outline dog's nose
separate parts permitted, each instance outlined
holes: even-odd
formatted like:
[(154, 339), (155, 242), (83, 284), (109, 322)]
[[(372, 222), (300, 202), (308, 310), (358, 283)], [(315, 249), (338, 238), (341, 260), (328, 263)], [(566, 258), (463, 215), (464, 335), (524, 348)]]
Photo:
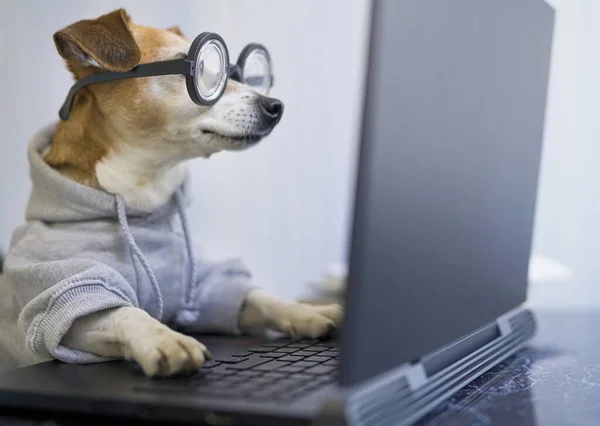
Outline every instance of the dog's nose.
[(259, 102), (261, 111), (264, 117), (269, 120), (272, 125), (276, 125), (279, 121), (283, 113), (284, 108), (284, 104), (280, 100), (262, 96)]

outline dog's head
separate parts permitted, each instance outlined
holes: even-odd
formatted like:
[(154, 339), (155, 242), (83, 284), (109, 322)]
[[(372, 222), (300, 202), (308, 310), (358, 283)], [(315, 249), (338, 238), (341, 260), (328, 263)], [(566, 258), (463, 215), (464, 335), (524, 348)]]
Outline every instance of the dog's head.
[[(263, 96), (244, 85), (230, 79), (221, 100), (209, 107), (196, 105), (189, 97), (184, 75), (167, 75), (123, 80), (91, 85), (79, 92), (69, 119), (76, 122), (84, 117), (88, 126), (90, 121), (102, 128), (106, 139), (128, 144), (128, 148), (160, 150), (165, 161), (175, 162), (198, 156), (208, 156), (220, 150), (240, 150), (253, 145), (270, 133), (280, 120), (284, 106), (279, 100)], [(182, 57), (187, 54), (191, 43), (178, 28), (160, 29), (136, 25), (125, 11), (121, 9), (96, 19), (79, 21), (54, 34), (56, 47), (77, 79), (96, 73), (107, 71), (127, 71), (142, 63), (161, 61)]]

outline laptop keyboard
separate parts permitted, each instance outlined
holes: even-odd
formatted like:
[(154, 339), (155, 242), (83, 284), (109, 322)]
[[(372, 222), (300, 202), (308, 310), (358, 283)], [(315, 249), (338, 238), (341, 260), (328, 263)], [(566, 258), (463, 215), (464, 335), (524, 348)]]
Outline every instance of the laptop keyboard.
[(248, 399), (283, 401), (302, 397), (336, 381), (339, 361), (339, 353), (335, 341), (303, 341), (270, 342), (226, 357), (218, 357), (206, 363), (196, 375), (158, 381), (152, 386), (134, 388), (138, 391), (157, 393), (176, 393), (195, 394), (206, 396)]

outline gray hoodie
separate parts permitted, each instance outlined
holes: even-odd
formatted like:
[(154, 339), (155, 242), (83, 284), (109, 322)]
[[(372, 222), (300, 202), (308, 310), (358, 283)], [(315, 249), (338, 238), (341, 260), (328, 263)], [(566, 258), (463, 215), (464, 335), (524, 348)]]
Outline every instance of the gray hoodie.
[(127, 207), (123, 198), (79, 184), (64, 177), (44, 162), (42, 155), (51, 142), (55, 126), (49, 126), (38, 133), (31, 141), (28, 152), (33, 188), (27, 208), (26, 223), (15, 231), (0, 280), (0, 293), (6, 307), (0, 314), (4, 345), (12, 346), (5, 349), (19, 357), (22, 365), (53, 358), (72, 363), (85, 363), (105, 361), (103, 357), (63, 347), (60, 342), (76, 318), (109, 308), (129, 306), (139, 307), (160, 321), (184, 332), (203, 331), (237, 333), (238, 315), (245, 297), (251, 288), (249, 271), (237, 260), (215, 263), (194, 257), (185, 211), (188, 201), (185, 183), (169, 201), (149, 214)]

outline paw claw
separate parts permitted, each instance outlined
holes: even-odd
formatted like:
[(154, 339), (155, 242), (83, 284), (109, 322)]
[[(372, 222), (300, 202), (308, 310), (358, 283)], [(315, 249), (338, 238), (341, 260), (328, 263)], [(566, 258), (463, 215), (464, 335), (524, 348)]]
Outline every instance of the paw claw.
[(139, 363), (148, 377), (163, 377), (189, 373), (200, 369), (206, 360), (212, 358), (208, 349), (197, 340), (174, 331), (163, 325), (159, 325), (142, 339), (136, 339), (129, 350), (131, 357)]
[(279, 329), (293, 337), (323, 338), (327, 338), (336, 333), (338, 327), (335, 321), (326, 314), (331, 313), (335, 314), (338, 312), (337, 308), (331, 308), (325, 312), (321, 312), (313, 306), (298, 304), (290, 304), (283, 312), (284, 319), (280, 323)]

